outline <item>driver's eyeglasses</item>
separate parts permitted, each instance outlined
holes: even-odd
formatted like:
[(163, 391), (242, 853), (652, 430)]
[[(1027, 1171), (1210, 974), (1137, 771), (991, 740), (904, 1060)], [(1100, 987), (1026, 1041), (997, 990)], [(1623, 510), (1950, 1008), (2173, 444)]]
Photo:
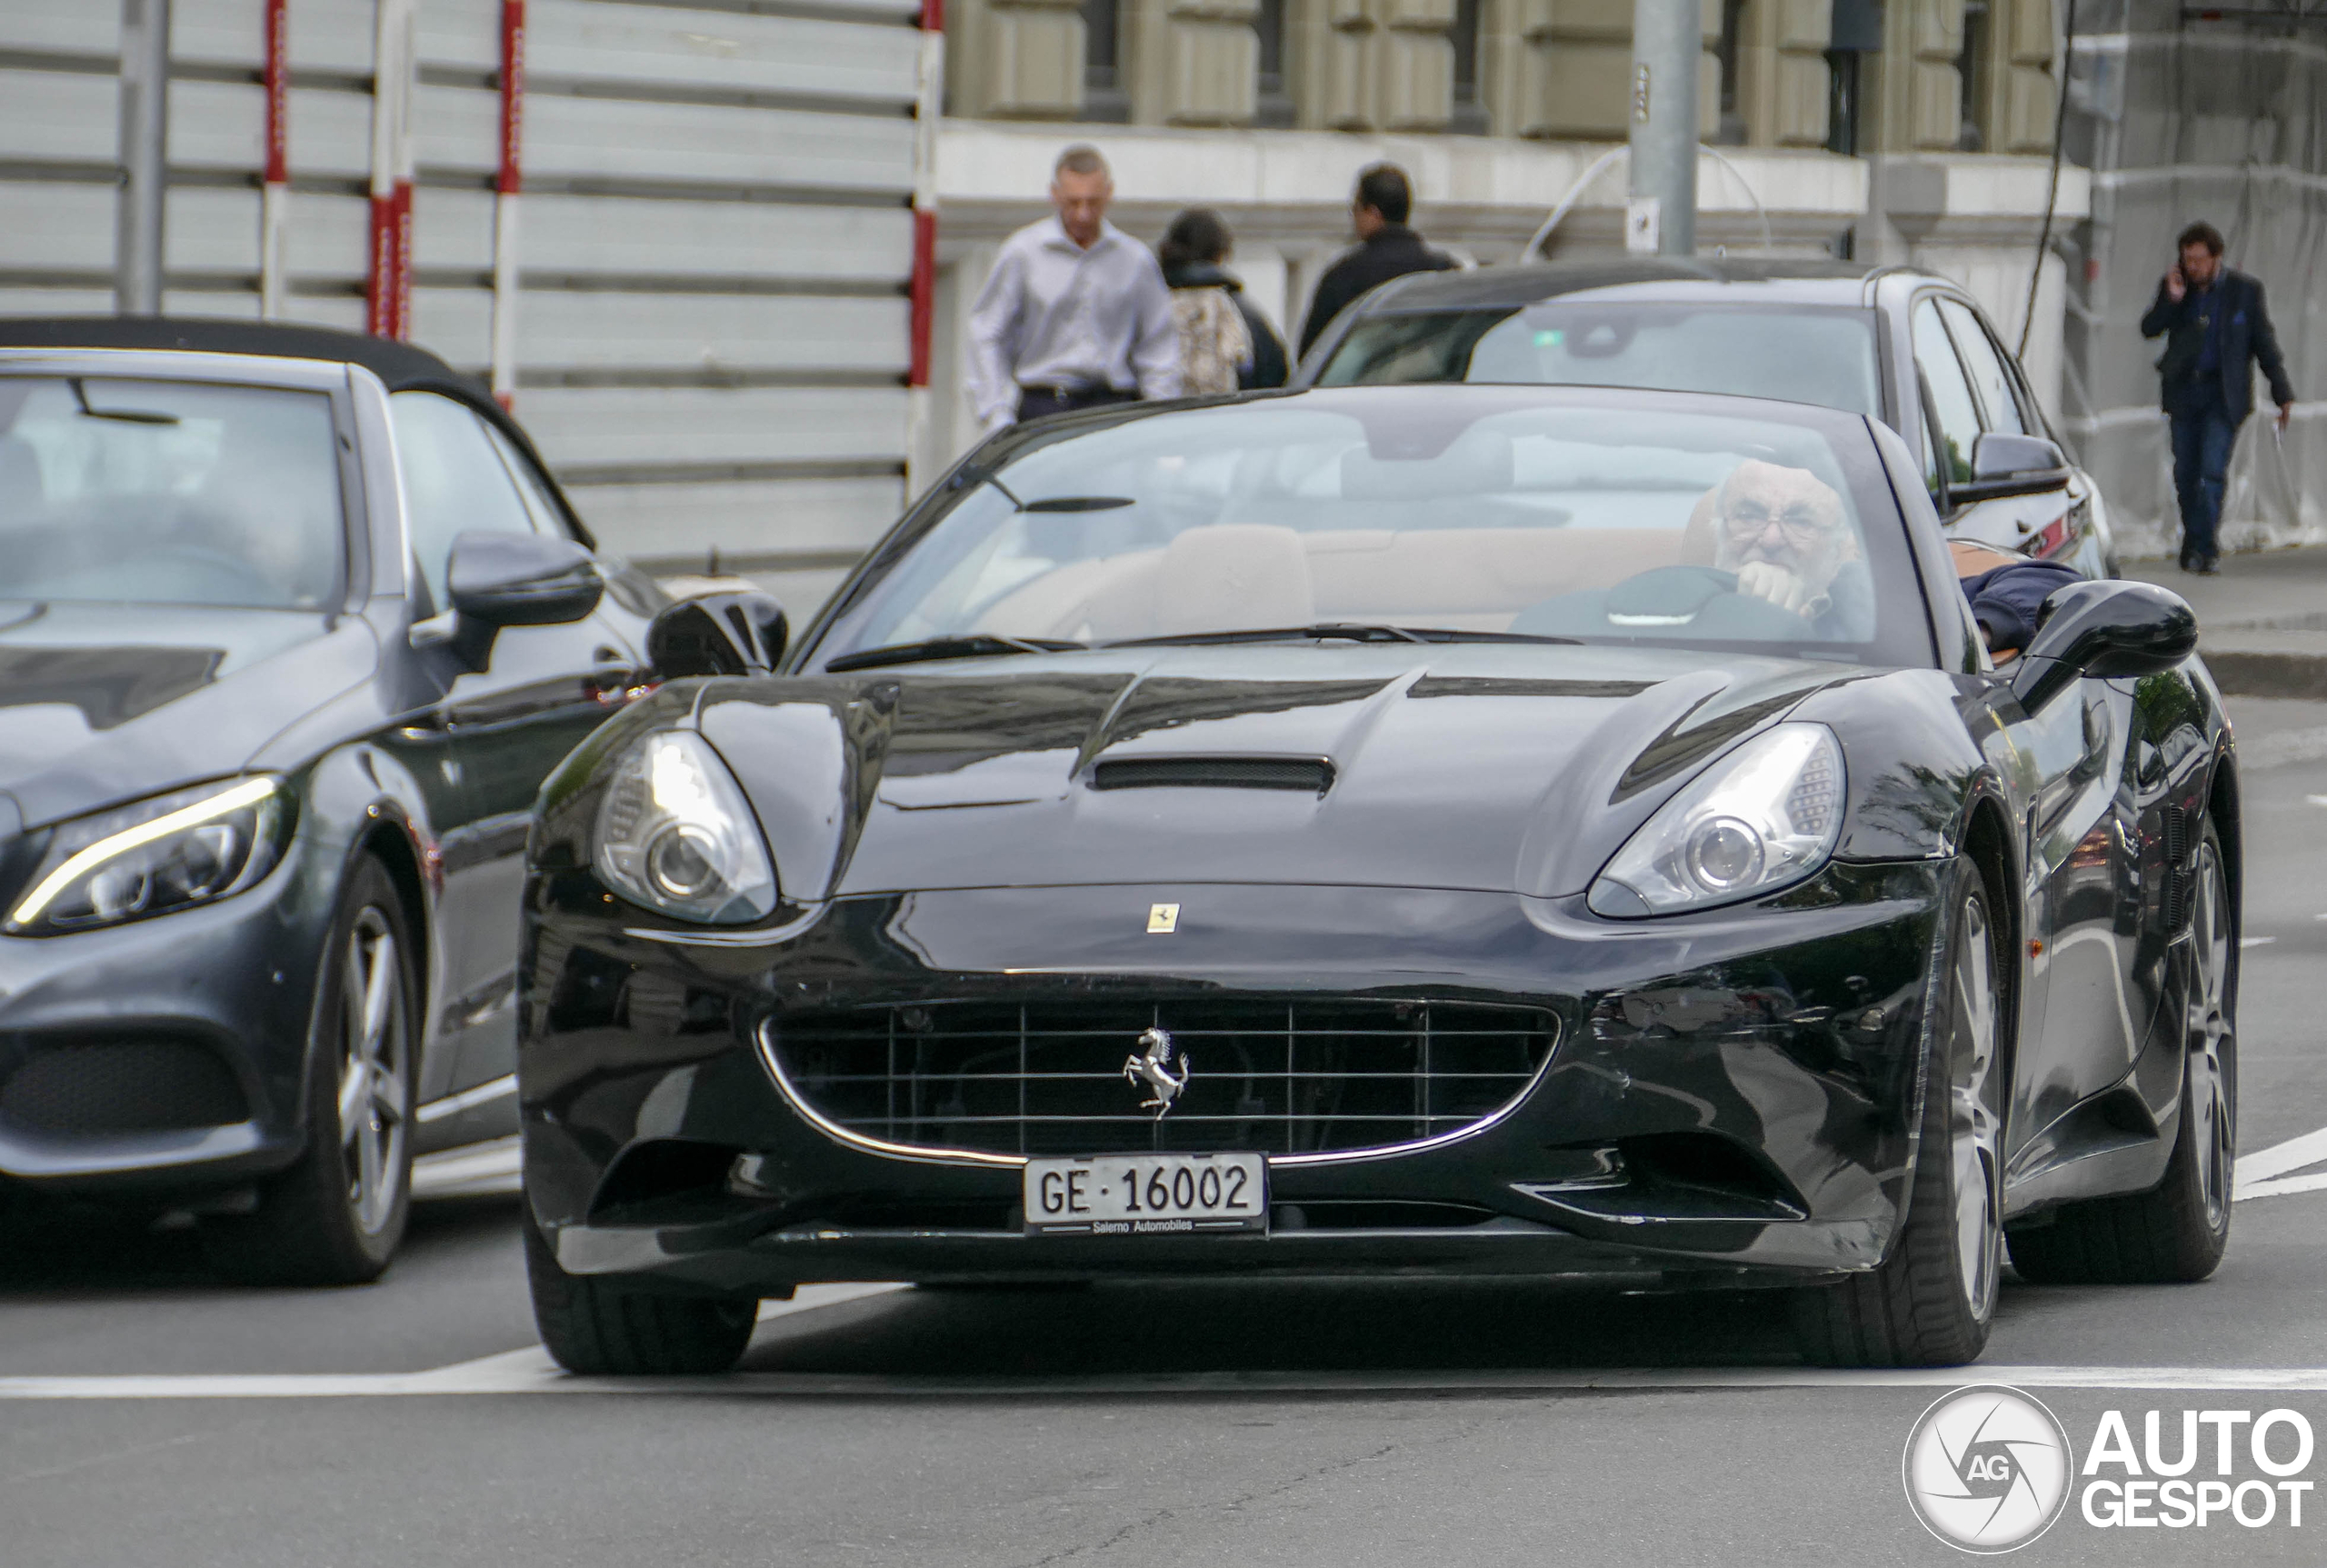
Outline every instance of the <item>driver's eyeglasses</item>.
[(1809, 544), (1830, 531), (1830, 522), (1807, 507), (1789, 507), (1773, 514), (1757, 504), (1746, 504), (1726, 514), (1724, 521), (1730, 534), (1740, 539), (1751, 539), (1763, 534), (1773, 521), (1778, 524), (1785, 537), (1797, 544)]

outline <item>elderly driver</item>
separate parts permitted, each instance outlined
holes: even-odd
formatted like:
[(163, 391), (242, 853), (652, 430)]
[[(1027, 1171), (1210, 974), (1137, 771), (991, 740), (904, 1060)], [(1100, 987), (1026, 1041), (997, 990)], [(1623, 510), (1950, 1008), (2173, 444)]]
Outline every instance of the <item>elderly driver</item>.
[(1859, 559), (1858, 544), (1837, 493), (1810, 472), (1749, 458), (1734, 469), (1715, 493), (1715, 566), (1737, 575), (1737, 591), (1817, 623), (1833, 611), (1835, 580), (1844, 566)]

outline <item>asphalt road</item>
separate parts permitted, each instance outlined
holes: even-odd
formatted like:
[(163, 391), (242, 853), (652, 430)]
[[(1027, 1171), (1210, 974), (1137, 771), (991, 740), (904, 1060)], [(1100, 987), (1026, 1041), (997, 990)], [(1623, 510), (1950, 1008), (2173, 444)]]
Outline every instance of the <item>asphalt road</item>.
[[(390, 1277), (367, 1290), (309, 1293), (230, 1290), (205, 1277), (188, 1235), (85, 1229), (35, 1236), (0, 1259), (0, 1565), (667, 1564), (1203, 1564), (1883, 1563), (1956, 1561), (1910, 1513), (1901, 1486), (1901, 1450), (1919, 1413), (1952, 1386), (1991, 1380), (2027, 1388), (2054, 1411), (2085, 1463), (2113, 1410), (2137, 1447), (2155, 1410), (2172, 1463), (2184, 1413), (2297, 1411), (2322, 1436), (2302, 1475), (2327, 1483), (2326, 1186), (2242, 1200), (2225, 1266), (2203, 1286), (2102, 1290), (2007, 1286), (1987, 1359), (1976, 1372), (1874, 1376), (1811, 1373), (1796, 1365), (1771, 1297), (1666, 1299), (1565, 1293), (1514, 1283), (1192, 1285), (1046, 1293), (819, 1289), (767, 1313), (743, 1374), (687, 1387), (584, 1385), (554, 1375), (534, 1343), (508, 1200), (428, 1204)], [(2247, 1156), (2327, 1127), (2319, 963), (2327, 946), (2327, 704), (2239, 700), (2250, 850), (2242, 1044)], [(2065, 1514), (2016, 1560), (2035, 1563), (2317, 1562), (2327, 1555), (2327, 1497), (2276, 1493), (2267, 1525), (2216, 1512), (2203, 1527), (2101, 1527), (2081, 1475)], [(2240, 1435), (2224, 1473), (2253, 1518), (2272, 1485)], [(2211, 1425), (2193, 1482), (2218, 1471)]]

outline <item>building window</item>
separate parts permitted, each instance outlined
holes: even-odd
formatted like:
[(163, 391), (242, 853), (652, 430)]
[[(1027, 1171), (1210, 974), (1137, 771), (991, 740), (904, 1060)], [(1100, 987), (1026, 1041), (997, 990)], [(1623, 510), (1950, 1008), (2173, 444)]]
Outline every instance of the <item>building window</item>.
[(1120, 27), (1122, 0), (1083, 0), (1081, 10), (1085, 27), (1083, 119), (1123, 124), (1130, 118), (1130, 104), (1120, 80), (1121, 34)]
[(1825, 55), (1830, 69), (1830, 89), (1827, 150), (1846, 155), (1871, 151), (1865, 131), (1869, 74), (1863, 60), (1881, 50), (1883, 24), (1882, 0), (1833, 0), (1830, 21), (1830, 47)]
[(1962, 47), (1957, 62), (1962, 95), (1961, 127), (1957, 138), (1957, 150), (1971, 152), (1985, 151), (1986, 113), (1991, 0), (1965, 0), (1962, 21)]
[(1254, 25), (1258, 43), (1255, 124), (1263, 127), (1283, 128), (1294, 125), (1294, 106), (1287, 81), (1285, 0), (1260, 0)]
[(1450, 35), (1453, 51), (1452, 109), (1449, 128), (1456, 134), (1485, 135), (1490, 125), (1480, 88), (1482, 0), (1455, 0), (1454, 17)]
[(1747, 141), (1747, 130), (1742, 109), (1739, 88), (1741, 36), (1745, 19), (1746, 0), (1723, 0), (1721, 33), (1717, 55), (1719, 72), (1719, 115), (1713, 140), (1719, 145), (1742, 145)]
[(1862, 83), (1861, 65), (1862, 55), (1856, 51), (1829, 50), (1826, 55), (1830, 74), (1827, 151), (1852, 156), (1861, 151)]

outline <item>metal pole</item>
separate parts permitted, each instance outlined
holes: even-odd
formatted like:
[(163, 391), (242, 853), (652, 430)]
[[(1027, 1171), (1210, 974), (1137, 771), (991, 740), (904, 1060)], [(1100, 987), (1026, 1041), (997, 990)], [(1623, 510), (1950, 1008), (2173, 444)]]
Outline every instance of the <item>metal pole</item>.
[(1700, 0), (1633, 0), (1633, 59), (1630, 125), (1630, 175), (1626, 226), (1627, 251), (1671, 255), (1693, 255), (1697, 147), (1697, 82), (1702, 45)]
[(496, 183), (491, 355), (492, 393), (505, 410), (514, 407), (516, 330), (520, 282), (518, 270), (519, 205), (521, 197), (525, 19), (524, 0), (502, 0), (500, 93), (501, 145)]
[(117, 225), (116, 274), (117, 313), (131, 315), (160, 315), (162, 300), (170, 0), (124, 0), (120, 73), (120, 160), (123, 180)]
[(285, 237), (289, 188), (287, 159), (287, 0), (265, 0), (263, 85), (265, 95), (265, 142), (262, 188), (260, 250), (260, 315), (266, 319), (281, 318), (285, 309)]
[(945, 467), (947, 454), (938, 447), (930, 388), (934, 324), (938, 206), (935, 162), (944, 75), (944, 0), (923, 0), (920, 15), (921, 45), (918, 66), (913, 209), (914, 244), (909, 286), (909, 356), (906, 421), (906, 499), (912, 501), (931, 477)]

